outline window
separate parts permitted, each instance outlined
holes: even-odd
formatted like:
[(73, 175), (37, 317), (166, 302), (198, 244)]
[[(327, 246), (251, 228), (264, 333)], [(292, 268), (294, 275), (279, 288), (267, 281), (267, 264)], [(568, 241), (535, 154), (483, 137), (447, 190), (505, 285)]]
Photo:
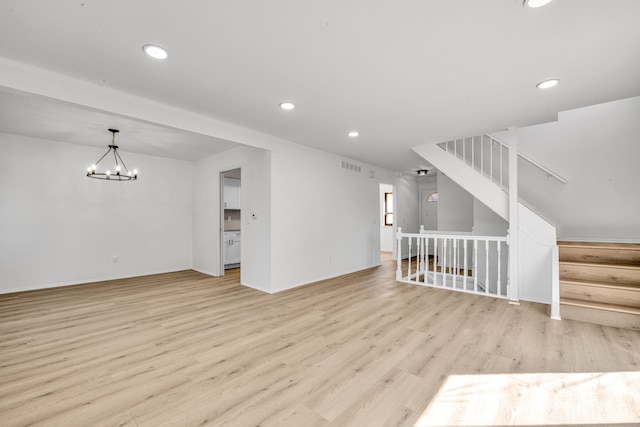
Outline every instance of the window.
[(427, 203), (437, 203), (438, 201), (438, 192), (433, 192), (429, 194), (426, 200)]
[(386, 192), (384, 198), (384, 226), (393, 226), (393, 194), (390, 192)]

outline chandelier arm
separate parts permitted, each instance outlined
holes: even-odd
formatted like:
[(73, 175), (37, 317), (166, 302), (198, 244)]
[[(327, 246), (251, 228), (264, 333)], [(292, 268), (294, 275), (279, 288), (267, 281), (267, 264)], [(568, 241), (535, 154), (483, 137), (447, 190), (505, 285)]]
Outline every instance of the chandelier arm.
[[(117, 151), (118, 150), (114, 150), (115, 153), (120, 162), (124, 168), (126, 172), (130, 172), (129, 171), (121, 157)], [(116, 164), (117, 166), (118, 162), (116, 159)]]
[(118, 157), (119, 157), (117, 152), (117, 148), (113, 147), (114, 157), (116, 169), (115, 173), (118, 174), (117, 168), (118, 166)]
[(108, 155), (111, 150), (111, 149), (110, 147), (107, 151), (95, 164), (96, 165), (106, 156)]

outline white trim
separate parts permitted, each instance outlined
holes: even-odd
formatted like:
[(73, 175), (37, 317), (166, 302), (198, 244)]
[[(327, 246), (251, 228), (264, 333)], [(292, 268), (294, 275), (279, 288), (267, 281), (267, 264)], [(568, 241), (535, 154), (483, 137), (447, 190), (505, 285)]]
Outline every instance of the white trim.
[(525, 301), (529, 302), (542, 304), (551, 306), (551, 301), (540, 298), (530, 297), (520, 295), (519, 301)]
[(589, 243), (623, 243), (636, 244), (640, 244), (640, 241), (636, 240), (626, 239), (602, 238), (574, 238), (558, 237), (558, 241), (575, 242), (582, 243), (580, 242)]
[(559, 273), (559, 248), (557, 245), (553, 245), (552, 250), (552, 261), (551, 259), (552, 267), (551, 282), (552, 286), (551, 305), (551, 310), (550, 314), (551, 319), (556, 320), (561, 320), (560, 309), (560, 296)]
[(241, 285), (242, 286), (255, 290), (268, 294), (272, 294), (275, 293), (249, 284), (244, 283), (240, 283)]
[(204, 269), (191, 268), (193, 270), (200, 273), (208, 275), (214, 277), (222, 277), (218, 274), (216, 274), (208, 271)]
[[(153, 275), (172, 273), (189, 270), (199, 271), (192, 268), (183, 268), (185, 269), (159, 271), (144, 273), (135, 273), (135, 275), (129, 275), (105, 277), (78, 281), (61, 282), (37, 285), (30, 285), (26, 287), (4, 289), (0, 289), (0, 294), (5, 294), (22, 292), (38, 290), (53, 289), (62, 287), (92, 284), (99, 282), (118, 280), (136, 278)], [(210, 274), (200, 271), (199, 272), (210, 275)]]
[(276, 290), (264, 291), (270, 294), (275, 294), (279, 292), (285, 291), (296, 288), (313, 284), (326, 280), (354, 273), (373, 268), (378, 267), (382, 264), (378, 262), (378, 263), (373, 265), (361, 267), (357, 267), (353, 269), (349, 270), (345, 272), (333, 273), (322, 277), (309, 282), (295, 284)]

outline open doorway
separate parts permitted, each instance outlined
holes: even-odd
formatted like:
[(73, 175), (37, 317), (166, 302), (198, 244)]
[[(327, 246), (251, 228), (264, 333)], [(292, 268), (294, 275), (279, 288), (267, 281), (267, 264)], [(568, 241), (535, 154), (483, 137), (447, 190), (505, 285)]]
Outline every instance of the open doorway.
[(379, 192), (380, 196), (379, 210), (380, 212), (380, 251), (381, 261), (391, 260), (392, 258), (394, 247), (394, 235), (395, 213), (395, 206), (394, 187), (389, 184), (385, 184), (381, 183)]
[(241, 182), (241, 169), (239, 168), (220, 173), (220, 192), (221, 198), (220, 202), (221, 216), (220, 232), (221, 237), (220, 246), (220, 253), (221, 257), (220, 262), (220, 276), (224, 275), (226, 270), (235, 269), (240, 269), (242, 257), (241, 234), (242, 199)]

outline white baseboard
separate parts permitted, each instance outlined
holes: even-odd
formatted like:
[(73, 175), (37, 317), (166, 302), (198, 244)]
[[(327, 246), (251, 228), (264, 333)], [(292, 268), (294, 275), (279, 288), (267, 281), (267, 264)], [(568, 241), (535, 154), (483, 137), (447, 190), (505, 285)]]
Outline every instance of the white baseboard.
[(0, 294), (5, 294), (30, 291), (70, 286), (99, 282), (132, 278), (160, 274), (171, 273), (179, 271), (189, 270), (192, 268), (184, 268), (184, 269), (160, 271), (136, 273), (133, 275), (105, 276), (101, 277), (84, 279), (75, 281), (58, 282), (34, 285), (29, 285), (17, 288), (0, 289)]
[(531, 297), (520, 297), (519, 300), (524, 301), (532, 302), (537, 303), (548, 305), (550, 305), (551, 304), (551, 300), (547, 300), (539, 298)]
[(193, 270), (210, 276), (217, 277), (221, 277), (218, 273), (214, 273), (206, 270), (207, 269), (192, 268)]
[(373, 265), (365, 266), (342, 272), (335, 274), (329, 275), (319, 278), (313, 280), (308, 282), (300, 283), (291, 285), (284, 288), (280, 288), (276, 290), (267, 292), (273, 294), (295, 288), (334, 278), (364, 270), (371, 268), (377, 267), (381, 265), (378, 260), (378, 263)]

